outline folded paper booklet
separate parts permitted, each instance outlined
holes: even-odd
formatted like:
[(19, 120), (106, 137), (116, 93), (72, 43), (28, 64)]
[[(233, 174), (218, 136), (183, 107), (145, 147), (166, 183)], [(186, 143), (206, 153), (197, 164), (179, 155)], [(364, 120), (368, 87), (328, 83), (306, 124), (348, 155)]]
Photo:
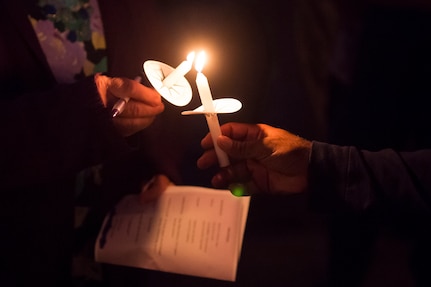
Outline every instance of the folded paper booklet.
[(215, 279), (230, 281), (235, 281), (249, 206), (250, 197), (235, 197), (227, 190), (214, 189), (192, 186), (171, 186), (155, 201), (144, 205), (139, 203), (137, 195), (129, 195), (123, 198), (111, 212), (106, 216), (95, 245), (95, 257), (97, 262), (114, 264)]

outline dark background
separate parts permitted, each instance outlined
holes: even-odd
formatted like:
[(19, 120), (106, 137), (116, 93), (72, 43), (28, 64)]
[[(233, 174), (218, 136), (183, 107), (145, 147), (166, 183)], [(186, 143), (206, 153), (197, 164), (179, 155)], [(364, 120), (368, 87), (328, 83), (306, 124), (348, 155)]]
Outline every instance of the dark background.
[[(209, 80), (214, 98), (233, 97), (243, 102), (243, 109), (234, 114), (220, 115), (220, 121), (262, 122), (287, 129), (308, 139), (348, 145), (357, 145), (362, 148), (376, 150), (389, 147), (406, 150), (430, 147), (429, 109), (427, 103), (430, 95), (429, 72), (431, 61), (431, 12), (412, 1), (406, 7), (400, 0), (393, 5), (368, 1), (352, 1), (348, 2), (300, 0), (294, 1), (164, 1), (157, 3), (165, 30), (163, 49), (158, 60), (174, 66), (179, 64), (191, 50), (205, 49), (210, 57), (204, 71)], [(309, 208), (306, 194), (291, 196), (256, 196), (252, 198), (237, 279), (235, 283), (115, 266), (104, 266), (105, 275), (111, 286), (369, 286), (429, 286), (427, 276), (422, 267), (429, 253), (427, 245), (429, 225), (422, 222), (410, 223), (408, 218), (376, 214), (364, 216), (319, 214)], [(209, 185), (213, 170), (201, 171), (196, 168), (196, 161), (202, 151), (199, 144), (201, 138), (208, 132), (205, 119), (199, 116), (180, 116), (181, 111), (195, 108), (201, 104), (195, 89), (193, 100), (187, 107), (175, 107), (167, 103), (165, 111), (147, 131), (131, 140), (148, 156), (154, 158), (159, 171), (167, 174), (177, 184)], [(195, 75), (193, 71), (186, 76), (193, 88)]]

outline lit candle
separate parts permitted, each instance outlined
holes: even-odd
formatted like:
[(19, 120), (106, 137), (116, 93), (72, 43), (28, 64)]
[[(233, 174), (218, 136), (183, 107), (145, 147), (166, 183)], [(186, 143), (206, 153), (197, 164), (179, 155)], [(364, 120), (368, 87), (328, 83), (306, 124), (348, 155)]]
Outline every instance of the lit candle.
[(187, 57), (187, 59), (177, 66), (177, 68), (167, 75), (167, 77), (163, 79), (163, 83), (162, 81), (164, 87), (169, 88), (171, 87), (178, 82), (179, 78), (183, 77), (186, 74), (191, 70), (195, 54), (194, 52), (190, 52)]
[(205, 63), (205, 53), (201, 52), (196, 59), (196, 63), (195, 67), (197, 71), (197, 75), (196, 80), (197, 87), (204, 110), (207, 122), (209, 129), (214, 145), (215, 150), (218, 158), (219, 164), (222, 167), (228, 166), (230, 163), (227, 154), (220, 149), (216, 142), (217, 138), (221, 135), (221, 131), (219, 122), (217, 114), (215, 111), (212, 97), (208, 81), (206, 77), (202, 72), (203, 67)]

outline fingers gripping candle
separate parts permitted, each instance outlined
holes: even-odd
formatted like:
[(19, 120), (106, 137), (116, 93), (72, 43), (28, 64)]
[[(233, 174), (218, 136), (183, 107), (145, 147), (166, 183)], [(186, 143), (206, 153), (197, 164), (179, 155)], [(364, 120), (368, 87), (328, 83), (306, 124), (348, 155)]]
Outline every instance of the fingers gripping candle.
[(219, 122), (217, 114), (215, 111), (212, 97), (208, 81), (206, 77), (202, 72), (203, 67), (205, 63), (205, 53), (201, 51), (197, 57), (195, 66), (197, 73), (196, 82), (201, 101), (204, 109), (205, 115), (214, 146), (218, 159), (220, 167), (225, 167), (229, 165), (229, 160), (227, 154), (220, 149), (216, 142), (217, 138), (221, 135), (221, 131)]

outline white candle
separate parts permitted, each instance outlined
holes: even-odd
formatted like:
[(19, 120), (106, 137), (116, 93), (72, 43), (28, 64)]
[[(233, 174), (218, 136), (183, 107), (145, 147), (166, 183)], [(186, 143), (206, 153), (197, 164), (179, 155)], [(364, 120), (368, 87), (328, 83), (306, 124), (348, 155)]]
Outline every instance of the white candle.
[(219, 122), (217, 114), (215, 112), (213, 101), (208, 81), (205, 75), (201, 71), (203, 67), (205, 60), (205, 55), (202, 51), (198, 56), (196, 64), (197, 75), (196, 80), (197, 87), (204, 110), (207, 122), (214, 146), (218, 159), (220, 167), (225, 167), (229, 165), (229, 160), (227, 154), (220, 149), (216, 142), (217, 138), (221, 135), (221, 131)]
[(177, 66), (177, 68), (172, 71), (172, 72), (168, 74), (166, 78), (164, 78), (162, 82), (164, 87), (169, 88), (171, 87), (178, 82), (178, 80), (186, 74), (191, 70), (194, 58), (194, 52), (192, 52), (188, 54), (187, 59)]

